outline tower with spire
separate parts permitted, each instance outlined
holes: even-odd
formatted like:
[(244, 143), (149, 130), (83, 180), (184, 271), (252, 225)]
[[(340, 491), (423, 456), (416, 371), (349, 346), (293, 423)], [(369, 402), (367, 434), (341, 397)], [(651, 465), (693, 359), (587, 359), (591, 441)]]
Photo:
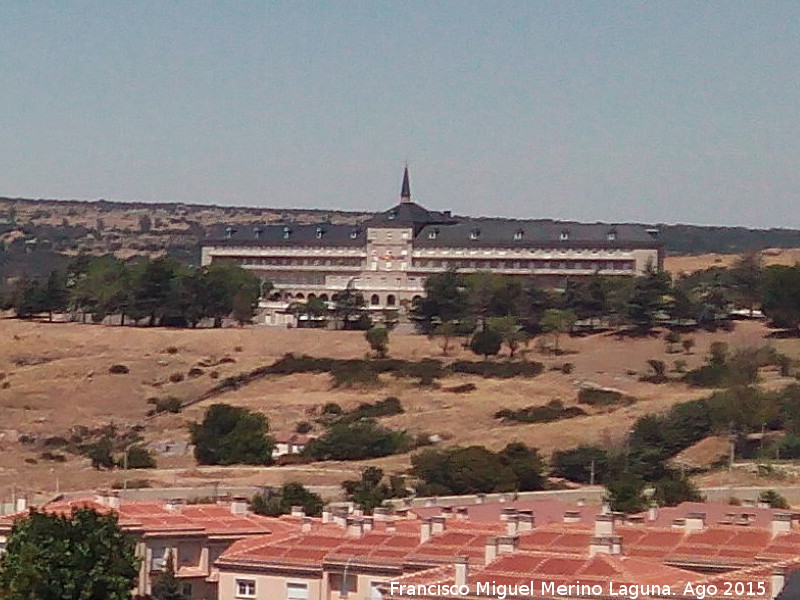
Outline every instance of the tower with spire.
[(411, 201), (410, 185), (409, 176), (408, 165), (406, 165), (404, 171), (400, 197), (401, 203), (410, 203)]

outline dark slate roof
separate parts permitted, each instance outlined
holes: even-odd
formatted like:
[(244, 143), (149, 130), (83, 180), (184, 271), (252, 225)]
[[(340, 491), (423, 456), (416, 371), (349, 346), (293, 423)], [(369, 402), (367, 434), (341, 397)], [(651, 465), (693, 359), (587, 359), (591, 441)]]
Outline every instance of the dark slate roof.
[(365, 222), (364, 226), (376, 227), (414, 228), (415, 233), (428, 224), (444, 224), (457, 222), (446, 212), (430, 211), (413, 202), (402, 202), (387, 211), (377, 214)]
[(347, 225), (323, 223), (318, 225), (300, 224), (276, 224), (218, 225), (210, 228), (207, 239), (217, 244), (226, 245), (272, 246), (280, 245), (337, 246), (364, 246), (366, 242), (366, 228), (360, 225)]
[[(576, 246), (601, 244), (605, 246), (626, 245), (641, 245), (652, 246), (656, 244), (655, 231), (643, 225), (621, 224), (562, 222), (550, 220), (525, 220), (478, 218), (463, 218), (453, 225), (444, 226), (428, 225), (420, 230), (414, 241), (414, 246), (443, 247), (526, 247), (534, 245), (539, 246), (544, 243), (556, 246)], [(561, 235), (566, 234), (566, 240)]]

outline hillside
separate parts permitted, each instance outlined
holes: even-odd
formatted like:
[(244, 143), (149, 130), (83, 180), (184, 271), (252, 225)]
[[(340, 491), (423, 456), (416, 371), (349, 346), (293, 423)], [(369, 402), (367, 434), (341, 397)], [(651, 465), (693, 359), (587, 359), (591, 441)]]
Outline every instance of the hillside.
[[(123, 328), (69, 323), (32, 323), (0, 319), (0, 404), (4, 420), (0, 433), (0, 497), (7, 497), (14, 486), (26, 485), (38, 490), (70, 489), (112, 485), (123, 480), (121, 472), (94, 471), (85, 459), (70, 456), (65, 464), (41, 459), (42, 449), (20, 443), (20, 434), (43, 439), (52, 436), (68, 437), (75, 426), (95, 427), (112, 422), (121, 426), (142, 425), (144, 438), (150, 442), (187, 441), (187, 422), (199, 419), (213, 402), (229, 402), (267, 413), (274, 430), (290, 430), (326, 402), (337, 402), (346, 409), (392, 395), (399, 398), (406, 413), (381, 420), (387, 426), (438, 435), (448, 444), (479, 444), (498, 449), (515, 439), (549, 452), (589, 442), (619, 444), (638, 415), (664, 409), (676, 402), (707, 394), (676, 383), (657, 385), (639, 382), (636, 372), (645, 372), (647, 359), (659, 358), (671, 365), (675, 358), (686, 359), (690, 367), (700, 363), (710, 342), (723, 339), (735, 347), (756, 345), (769, 331), (758, 323), (741, 323), (733, 333), (695, 335), (697, 346), (693, 355), (666, 355), (664, 341), (658, 338), (619, 341), (606, 334), (563, 340), (571, 354), (558, 358), (530, 355), (550, 367), (568, 361), (575, 365), (570, 376), (551, 370), (532, 380), (493, 380), (458, 375), (442, 381), (442, 388), (470, 381), (478, 388), (467, 395), (420, 388), (405, 380), (385, 379), (382, 389), (358, 390), (331, 389), (328, 375), (296, 375), (266, 378), (185, 409), (181, 414), (145, 419), (148, 398), (174, 395), (186, 401), (215, 386), (212, 370), (221, 378), (269, 364), (287, 352), (346, 358), (363, 358), (367, 348), (361, 333), (257, 328), (210, 330), (180, 330)], [(313, 484), (335, 484), (357, 472), (361, 464), (332, 463), (263, 469), (206, 467), (198, 470), (191, 456), (159, 456), (159, 470), (130, 472), (128, 478), (148, 478), (156, 486), (218, 481), (246, 484), (275, 484), (294, 479)], [(577, 390), (584, 382), (615, 388), (638, 399), (635, 404), (612, 413), (592, 410), (591, 415), (549, 424), (503, 424), (492, 417), (498, 409), (543, 405), (556, 398), (575, 406)], [(440, 348), (426, 337), (393, 334), (390, 345), (391, 357), (414, 359), (440, 356)], [(409, 466), (408, 454), (371, 461), (397, 472)], [(775, 340), (780, 350), (800, 358), (800, 341)], [(110, 374), (109, 366), (123, 363), (130, 371), (126, 374)], [(189, 369), (201, 362), (207, 365), (197, 377), (188, 376)], [(469, 352), (459, 348), (454, 357), (474, 358)], [(182, 382), (169, 382), (172, 374), (184, 375)]]

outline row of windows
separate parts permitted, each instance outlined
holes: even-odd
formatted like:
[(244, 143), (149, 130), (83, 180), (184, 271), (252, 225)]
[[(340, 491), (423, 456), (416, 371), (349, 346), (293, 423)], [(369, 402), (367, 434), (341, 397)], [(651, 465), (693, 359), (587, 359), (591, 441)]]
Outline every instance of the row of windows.
[(447, 269), (445, 268), (488, 270), (494, 269), (511, 270), (519, 269), (534, 270), (609, 270), (616, 271), (633, 270), (635, 266), (634, 261), (592, 261), (558, 260), (514, 261), (504, 260), (438, 260), (416, 259), (412, 263), (415, 268), (428, 268)]
[(357, 266), (361, 266), (363, 262), (361, 258), (321, 258), (317, 257), (301, 258), (267, 257), (260, 258), (248, 257), (240, 259), (240, 263), (244, 265), (263, 266)]
[[(473, 228), (469, 233), (469, 240), (478, 240), (481, 236), (481, 230), (478, 228)], [(524, 239), (526, 233), (524, 229), (520, 229), (515, 231), (512, 237), (516, 242)], [(571, 238), (570, 230), (566, 229), (559, 232), (559, 241), (569, 241)], [(440, 232), (440, 228), (433, 228), (428, 231), (427, 239), (437, 239)], [(617, 232), (614, 228), (607, 232), (606, 237), (607, 241), (615, 241), (617, 238)]]
[[(235, 579), (235, 598), (255, 598), (257, 595), (257, 583), (255, 579)], [(309, 591), (308, 584), (287, 582), (285, 590), (285, 600), (309, 600)], [(348, 592), (355, 592), (357, 587), (357, 581), (355, 577), (347, 577), (347, 586), (341, 581), (336, 582), (332, 580), (332, 587), (335, 587), (340, 593), (340, 595), (344, 595)], [(379, 590), (379, 586), (384, 585), (380, 582), (371, 582), (370, 589), (370, 600), (381, 600), (382, 596)]]

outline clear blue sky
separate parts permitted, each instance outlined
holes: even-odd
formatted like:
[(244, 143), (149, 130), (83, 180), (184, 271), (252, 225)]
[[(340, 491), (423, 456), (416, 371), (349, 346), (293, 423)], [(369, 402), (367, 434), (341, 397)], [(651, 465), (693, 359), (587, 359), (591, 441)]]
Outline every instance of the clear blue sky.
[(397, 200), (404, 161), (410, 161), (413, 198), (425, 206), (462, 214), (595, 220), (800, 227), (800, 1), (641, 2), (424, 1), (137, 1), (3, 0), (0, 21), (0, 195), (13, 197), (135, 200), (363, 210), (383, 210)]

